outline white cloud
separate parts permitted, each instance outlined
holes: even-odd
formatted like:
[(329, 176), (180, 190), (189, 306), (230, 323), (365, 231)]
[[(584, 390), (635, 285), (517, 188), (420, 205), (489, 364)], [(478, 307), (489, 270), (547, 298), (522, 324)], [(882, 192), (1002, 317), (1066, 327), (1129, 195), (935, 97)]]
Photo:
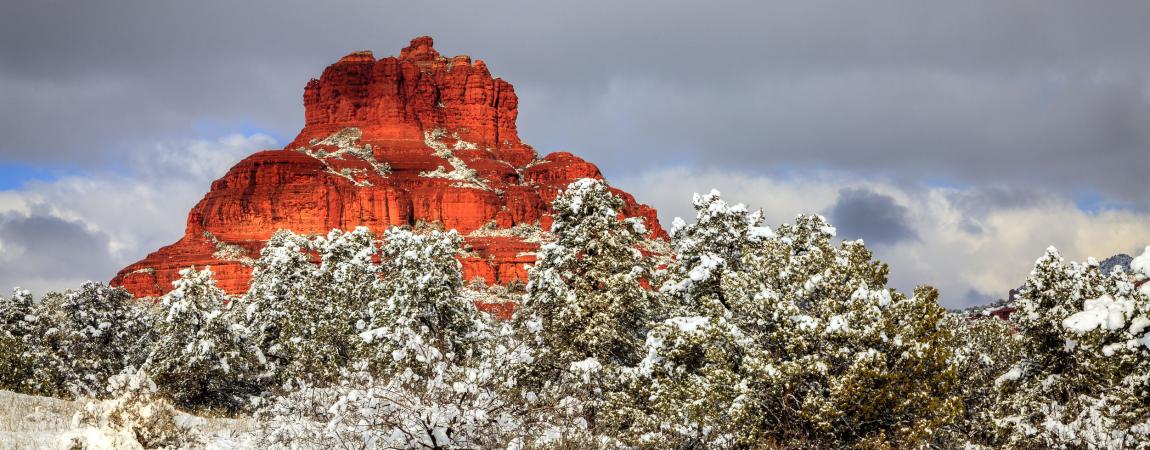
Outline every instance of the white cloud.
[[(998, 298), (1023, 282), (1033, 263), (1048, 245), (1056, 245), (1069, 259), (1082, 260), (1091, 256), (1103, 258), (1119, 253), (1128, 253), (1150, 242), (1150, 214), (1124, 210), (1105, 210), (1095, 213), (1083, 211), (1070, 199), (1053, 192), (1008, 193), (988, 188), (956, 188), (901, 184), (883, 180), (860, 180), (857, 176), (828, 172), (800, 176), (744, 175), (711, 170), (679, 167), (647, 171), (635, 176), (616, 179), (615, 184), (659, 209), (664, 224), (677, 215), (689, 220), (693, 215), (689, 200), (692, 193), (718, 188), (729, 202), (742, 202), (753, 208), (763, 208), (772, 225), (790, 220), (797, 213), (826, 213), (835, 203), (841, 188), (863, 188), (886, 195), (908, 209), (908, 226), (919, 236), (887, 246), (871, 246), (878, 257), (891, 265), (891, 284), (906, 292), (918, 284), (930, 284), (940, 289), (943, 303), (949, 307), (965, 306), (973, 301), (971, 291)], [(845, 240), (858, 237), (840, 234)]]
[[(261, 149), (275, 148), (275, 140), (263, 134), (242, 135), (232, 134), (212, 140), (202, 139), (168, 140), (137, 148), (117, 171), (104, 171), (64, 177), (55, 180), (29, 182), (19, 189), (0, 192), (0, 219), (0, 234), (17, 235), (13, 229), (36, 220), (58, 227), (73, 235), (72, 249), (101, 253), (97, 255), (76, 255), (47, 239), (41, 240), (25, 227), (19, 230), (25, 242), (14, 242), (10, 236), (0, 250), (0, 289), (17, 284), (40, 292), (71, 287), (87, 279), (106, 281), (123, 266), (164, 245), (172, 243), (182, 235), (188, 211), (206, 192), (212, 180), (221, 176), (240, 159)], [(44, 260), (68, 261), (83, 256), (88, 264), (28, 265), (27, 255), (39, 255)]]

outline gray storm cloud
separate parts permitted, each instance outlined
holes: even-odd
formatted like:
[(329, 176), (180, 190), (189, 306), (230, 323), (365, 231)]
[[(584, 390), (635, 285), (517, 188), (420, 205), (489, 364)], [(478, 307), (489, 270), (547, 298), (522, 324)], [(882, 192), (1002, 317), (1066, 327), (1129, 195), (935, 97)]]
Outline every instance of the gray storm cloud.
[(840, 236), (847, 239), (862, 238), (867, 244), (890, 245), (905, 241), (918, 239), (916, 232), (911, 228), (908, 208), (897, 203), (893, 197), (873, 192), (863, 188), (849, 188), (840, 191), (836, 202), (829, 211), (829, 216), (833, 224), (840, 229)]
[(117, 262), (109, 252), (109, 237), (104, 233), (89, 230), (83, 223), (44, 215), (25, 216), (8, 213), (0, 215), (0, 265), (4, 270), (0, 272), (0, 285), (5, 289), (16, 286), (42, 291), (48, 287), (57, 287), (62, 279), (74, 284), (90, 279), (103, 281), (110, 273)]
[[(953, 304), (973, 302), (1014, 286), (1046, 244), (1100, 257), (1150, 241), (1145, 219), (1150, 210), (1150, 126), (1150, 2), (996, 1), (931, 2), (890, 0), (856, 3), (829, 0), (779, 1), (542, 2), (368, 1), (307, 2), (295, 0), (165, 2), (138, 0), (56, 2), (16, 0), (5, 4), (0, 24), (0, 165), (8, 162), (66, 169), (71, 176), (0, 192), (0, 213), (16, 210), (23, 217), (57, 217), (60, 232), (108, 246), (116, 261), (132, 260), (177, 236), (187, 209), (230, 164), (252, 151), (288, 141), (303, 124), (302, 87), (326, 66), (350, 51), (370, 49), (380, 56), (397, 53), (414, 35), (433, 35), (440, 52), (485, 58), (494, 74), (514, 83), (520, 96), (519, 134), (543, 153), (566, 149), (600, 165), (607, 177), (670, 215), (689, 215), (689, 193), (717, 187), (767, 207), (772, 223), (786, 222), (796, 212), (824, 212), (850, 237), (865, 237), (895, 268), (895, 283), (938, 283)], [(35, 235), (0, 237), (0, 253), (33, 246)], [(1081, 197), (1123, 208), (1081, 212), (1072, 199)]]
[(569, 149), (600, 163), (608, 175), (661, 166), (668, 161), (749, 170), (824, 168), (966, 183), (994, 183), (1091, 192), (1146, 208), (1150, 201), (1131, 186), (1147, 186), (1142, 170), (1150, 161), (1150, 52), (1150, 29), (1144, 26), (1150, 3), (1134, 2), (983, 1), (938, 3), (883, 1), (855, 4), (827, 1), (781, 2), (456, 2), (159, 2), (118, 0), (96, 3), (16, 2), (0, 17), (0, 135), (0, 156), (7, 160), (76, 165), (116, 164), (116, 155), (132, 141), (251, 127), (289, 139), (303, 122), (299, 96), (305, 81), (344, 53), (365, 48), (392, 55), (414, 35), (433, 34), (443, 53), (466, 53), (489, 60), (493, 71), (520, 88), (522, 136), (542, 150)]

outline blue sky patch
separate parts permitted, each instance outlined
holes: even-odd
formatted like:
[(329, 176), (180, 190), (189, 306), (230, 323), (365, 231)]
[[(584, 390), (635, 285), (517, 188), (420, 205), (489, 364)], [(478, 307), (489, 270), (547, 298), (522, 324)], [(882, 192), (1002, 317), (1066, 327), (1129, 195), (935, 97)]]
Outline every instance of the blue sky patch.
[(19, 163), (12, 163), (0, 162), (0, 190), (12, 190), (22, 188), (27, 182), (34, 181), (50, 181), (72, 173), (72, 171), (59, 168), (60, 167), (47, 167), (37, 166)]

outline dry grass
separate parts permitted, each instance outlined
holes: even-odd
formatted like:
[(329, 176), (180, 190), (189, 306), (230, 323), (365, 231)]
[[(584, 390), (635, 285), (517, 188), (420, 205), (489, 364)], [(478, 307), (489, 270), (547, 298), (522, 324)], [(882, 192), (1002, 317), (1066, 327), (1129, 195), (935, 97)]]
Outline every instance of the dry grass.
[[(72, 416), (84, 408), (84, 402), (20, 394), (8, 391), (0, 391), (0, 450), (19, 450), (65, 448), (60, 440), (72, 427)], [(250, 418), (229, 418), (203, 417), (181, 414), (176, 418), (179, 422), (196, 426), (207, 439), (209, 449), (256, 448), (257, 422)]]
[(0, 391), (0, 449), (11, 450), (39, 449), (52, 444), (53, 436), (62, 434), (71, 428), (72, 416), (83, 408), (83, 404), (79, 402), (43, 397), (25, 395), (7, 391)]

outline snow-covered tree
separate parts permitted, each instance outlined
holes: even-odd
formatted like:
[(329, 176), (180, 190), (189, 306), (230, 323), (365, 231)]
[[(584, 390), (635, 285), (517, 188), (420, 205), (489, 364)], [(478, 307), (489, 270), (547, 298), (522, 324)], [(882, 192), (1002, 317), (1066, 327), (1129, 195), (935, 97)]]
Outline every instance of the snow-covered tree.
[(675, 219), (671, 230), (672, 244), (676, 259), (669, 269), (670, 276), (675, 282), (664, 287), (664, 291), (676, 294), (671, 298), (684, 300), (686, 311), (708, 310), (717, 315), (724, 315), (723, 311), (739, 307), (731, 303), (742, 300), (738, 298), (729, 299), (721, 286), (725, 274), (737, 274), (743, 271), (744, 257), (748, 257), (768, 242), (774, 235), (770, 228), (763, 225), (764, 220), (761, 211), (749, 211), (743, 204), (731, 205), (722, 200), (718, 191), (714, 190), (705, 195), (695, 194), (692, 201), (696, 210), (696, 223), (688, 225), (680, 218)]
[(291, 360), (282, 368), (281, 379), (294, 379), (331, 380), (358, 355), (362, 341), (357, 335), (358, 325), (363, 319), (369, 301), (379, 297), (378, 282), (379, 267), (370, 261), (378, 252), (373, 236), (366, 227), (359, 227), (350, 232), (333, 230), (326, 235), (311, 239), (311, 249), (319, 255), (320, 263), (315, 276), (306, 281), (302, 294), (281, 305), (288, 317), (281, 325), (280, 347)]
[(953, 364), (960, 382), (958, 386), (963, 403), (962, 414), (955, 422), (943, 430), (945, 441), (956, 445), (997, 447), (999, 443), (994, 423), (997, 411), (998, 390), (995, 381), (1020, 361), (1022, 338), (1011, 323), (992, 315), (970, 317), (964, 313), (950, 314), (945, 327), (955, 332), (955, 342)]
[[(264, 249), (256, 265), (252, 287), (245, 299), (248, 326), (257, 334), (260, 347), (271, 359), (277, 379), (282, 382), (296, 379), (331, 381), (338, 376), (340, 368), (347, 366), (358, 353), (361, 340), (357, 335), (357, 324), (361, 324), (369, 301), (379, 297), (379, 266), (371, 261), (377, 250), (373, 237), (367, 228), (360, 227), (350, 232), (333, 230), (325, 236), (301, 237), (286, 231), (278, 232)], [(318, 255), (319, 265), (310, 262), (313, 254)]]
[(722, 317), (680, 316), (668, 319), (652, 327), (645, 344), (647, 355), (638, 367), (625, 372), (630, 396), (620, 398), (631, 402), (630, 408), (613, 405), (603, 412), (605, 417), (618, 416), (619, 411), (629, 414), (631, 444), (643, 447), (712, 448), (742, 448), (759, 443), (764, 436), (761, 430), (754, 389), (760, 384), (769, 382), (776, 374), (769, 371), (758, 346), (736, 326)]
[[(677, 220), (673, 234), (676, 257), (663, 288), (674, 304), (683, 305), (692, 316), (673, 318), (647, 340), (659, 343), (648, 354), (671, 367), (641, 369), (652, 392), (648, 397), (684, 395), (696, 402), (718, 401), (693, 421), (674, 415), (660, 419), (679, 428), (663, 427), (667, 439), (716, 445), (740, 445), (738, 438), (785, 445), (796, 441), (826, 447), (893, 445), (916, 446), (935, 441), (934, 431), (953, 420), (961, 407), (951, 362), (953, 337), (944, 322), (947, 312), (937, 305), (935, 290), (922, 287), (911, 298), (885, 287), (887, 267), (873, 258), (860, 240), (831, 245), (835, 230), (819, 216), (798, 216), (794, 224), (780, 226), (775, 234), (761, 225), (760, 215), (740, 205), (729, 206), (715, 193), (695, 197), (696, 223), (689, 225)], [(698, 339), (706, 339), (719, 347), (729, 347), (723, 354), (702, 352)], [(699, 354), (692, 364), (677, 363), (662, 354)], [(698, 386), (732, 386), (712, 394)], [(724, 426), (738, 422), (738, 433), (724, 434)], [(653, 409), (655, 416), (681, 411)]]
[(365, 361), (344, 370), (338, 381), (329, 386), (300, 385), (272, 401), (271, 405), (260, 412), (264, 445), (275, 448), (317, 448), (335, 446), (359, 448), (507, 448), (516, 442), (522, 442), (526, 432), (523, 414), (514, 398), (507, 395), (515, 383), (506, 368), (527, 363), (531, 357), (520, 347), (509, 347), (510, 329), (506, 326), (496, 329), (479, 331), (484, 335), (481, 350), (467, 355), (441, 353), (431, 341), (412, 342), (405, 350), (418, 358), (422, 367), (386, 374), (373, 371)]
[(612, 194), (603, 180), (581, 179), (572, 183), (553, 202), (554, 223), (551, 231), (556, 240), (542, 245), (538, 253), (536, 265), (529, 270), (529, 281), (522, 305), (516, 312), (513, 321), (520, 336), (533, 353), (534, 361), (522, 372), (523, 395), (534, 400), (529, 408), (539, 414), (539, 422), (553, 422), (554, 428), (544, 432), (550, 439), (560, 435), (564, 441), (609, 437), (620, 424), (612, 420), (599, 423), (596, 417), (609, 403), (620, 407), (611, 412), (626, 415), (626, 387), (621, 376), (625, 368), (635, 366), (643, 357), (643, 345), (648, 325), (659, 316), (657, 294), (645, 286), (653, 275), (650, 260), (643, 257), (640, 248), (646, 232), (640, 219), (621, 219), (622, 200)]
[(32, 367), (25, 354), (25, 347), (24, 340), (31, 329), (31, 321), (35, 306), (32, 295), (26, 290), (15, 288), (10, 298), (0, 297), (0, 389), (15, 390), (20, 390), (22, 382), (31, 376)]
[(1150, 248), (1131, 263), (1132, 274), (1117, 271), (1109, 275), (1102, 274), (1096, 261), (1064, 263), (1058, 251), (1052, 247), (1037, 262), (1017, 300), (1018, 310), (1011, 316), (1023, 341), (1023, 360), (995, 380), (1001, 391), (999, 424), (1006, 445), (1024, 447), (1085, 448), (1150, 448), (1150, 290), (1144, 282), (1150, 275)]
[(423, 234), (393, 227), (385, 233), (381, 256), (380, 270), (385, 276), (379, 281), (378, 296), (367, 301), (367, 321), (359, 324), (366, 351), (375, 369), (388, 373), (410, 368), (420, 370), (429, 368), (425, 351), (463, 356), (473, 352), (476, 331), (481, 327), (479, 314), (474, 305), (462, 296), (463, 280), (456, 254), (463, 239), (453, 230), (447, 232), (433, 231)]
[(258, 348), (262, 349), (265, 355), (269, 373), (278, 374), (278, 368), (286, 365), (291, 356), (283, 347), (284, 337), (281, 330), (288, 319), (288, 305), (295, 307), (304, 295), (310, 281), (317, 276), (318, 267), (310, 260), (310, 241), (305, 237), (297, 235), (288, 230), (278, 230), (269, 240), (261, 251), (261, 255), (254, 265), (250, 287), (239, 303), (244, 311), (244, 320), (252, 334), (252, 340)]
[(173, 283), (175, 288), (162, 298), (163, 307), (156, 324), (156, 339), (151, 347), (147, 365), (161, 391), (183, 408), (221, 408), (232, 411), (244, 408), (250, 397), (258, 395), (263, 356), (261, 350), (251, 344), (248, 329), (235, 322), (236, 314), (232, 312), (232, 300), (224, 291), (217, 287), (210, 268), (199, 270), (188, 268), (180, 272), (181, 278)]
[(131, 366), (139, 366), (151, 338), (151, 317), (142, 305), (137, 304), (129, 293), (121, 288), (113, 288), (101, 283), (86, 282), (77, 290), (70, 290), (61, 295), (48, 294), (37, 306), (30, 321), (32, 329), (25, 338), (27, 357), (35, 369), (31, 378), (24, 381), (28, 391), (54, 396), (93, 397), (101, 395), (108, 378)]
[(508, 324), (496, 327), (485, 324), (475, 307), (462, 296), (462, 277), (456, 255), (461, 239), (454, 231), (418, 233), (397, 228), (386, 231), (379, 270), (385, 276), (377, 282), (379, 296), (369, 301), (367, 318), (359, 325), (365, 359), (341, 370), (335, 383), (296, 383), (262, 412), (265, 444), (272, 446), (327, 446), (339, 444), (375, 448), (483, 448), (504, 447), (522, 434), (523, 424), (514, 397), (508, 396), (517, 381), (508, 369), (530, 363), (530, 354), (515, 342)]
[(657, 304), (654, 293), (642, 285), (651, 275), (651, 269), (638, 248), (646, 231), (640, 219), (620, 219), (622, 200), (610, 192), (603, 180), (583, 179), (574, 182), (553, 201), (554, 221), (551, 232), (557, 239), (541, 246), (535, 266), (530, 269), (527, 290), (522, 306), (516, 311), (515, 323), (537, 350), (536, 365), (542, 371), (565, 371), (572, 362), (595, 358), (602, 364), (635, 365), (642, 357), (640, 351), (649, 321)]

